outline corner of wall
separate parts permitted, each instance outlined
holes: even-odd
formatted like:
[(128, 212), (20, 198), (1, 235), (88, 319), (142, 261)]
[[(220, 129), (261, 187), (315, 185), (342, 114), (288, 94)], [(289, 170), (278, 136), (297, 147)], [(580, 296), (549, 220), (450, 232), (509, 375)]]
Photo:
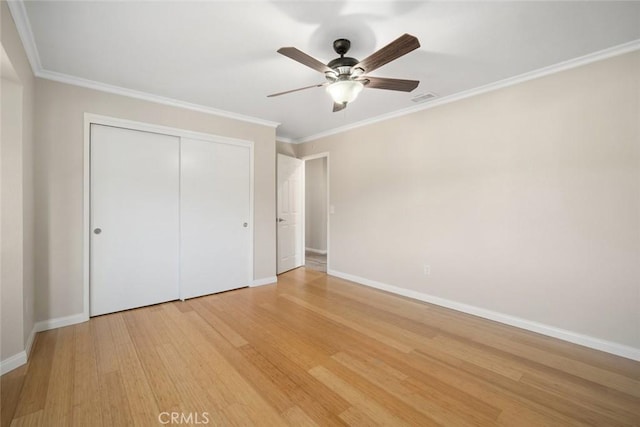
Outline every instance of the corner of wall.
[(14, 363), (22, 360), (23, 352), (25, 363), (34, 339), (35, 317), (35, 282), (34, 278), (35, 266), (35, 239), (34, 235), (35, 221), (34, 157), (35, 137), (35, 73), (31, 65), (29, 55), (22, 41), (11, 10), (8, 3), (4, 1), (0, 4), (1, 10), (0, 16), (2, 24), (1, 44), (13, 68), (22, 88), (22, 99), (21, 136), (20, 145), (22, 169), (21, 173), (22, 195), (21, 211), (22, 223), (22, 251), (19, 255), (22, 261), (22, 301), (12, 301), (12, 303), (21, 305), (22, 311), (21, 319), (15, 319), (21, 323), (23, 350), (17, 357), (12, 356), (9, 364), (2, 360), (2, 370)]

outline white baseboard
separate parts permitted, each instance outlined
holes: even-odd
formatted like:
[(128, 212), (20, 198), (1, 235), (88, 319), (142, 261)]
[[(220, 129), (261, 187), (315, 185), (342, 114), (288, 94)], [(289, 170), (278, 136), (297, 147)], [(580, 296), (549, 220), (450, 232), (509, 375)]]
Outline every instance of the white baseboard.
[(81, 323), (88, 320), (86, 314), (79, 314), (37, 322), (36, 322), (26, 341), (24, 350), (4, 360), (0, 361), (0, 376), (19, 367), (26, 363), (34, 341), (36, 333), (61, 327), (69, 326), (74, 324)]
[(34, 342), (37, 331), (36, 330), (36, 325), (34, 324), (29, 336), (25, 345), (25, 353), (27, 358), (27, 360), (30, 355), (33, 343)]
[(27, 356), (25, 351), (22, 351), (1, 361), (0, 362), (0, 375), (3, 375), (23, 365), (27, 362)]
[(271, 276), (273, 277), (270, 277), (259, 279), (254, 280), (250, 286), (251, 287), (255, 287), (272, 284), (277, 283), (277, 279), (278, 280), (276, 276)]
[(0, 375), (3, 375), (25, 364), (31, 351), (31, 349), (35, 338), (36, 332), (35, 324), (29, 335), (25, 344), (25, 350), (22, 351), (4, 360), (0, 361)]
[(73, 315), (36, 322), (34, 329), (38, 332), (49, 330), (72, 325), (84, 322), (89, 320), (89, 318), (86, 314), (82, 313)]
[(497, 312), (415, 291), (402, 288), (334, 270), (329, 270), (328, 274), (333, 276), (392, 293), (422, 301), (470, 314), (545, 335), (630, 359), (640, 361), (640, 349), (570, 331), (533, 321), (512, 316)]
[(312, 248), (306, 247), (305, 250), (309, 252), (318, 254), (322, 255), (326, 255), (327, 254), (327, 250), (323, 250)]

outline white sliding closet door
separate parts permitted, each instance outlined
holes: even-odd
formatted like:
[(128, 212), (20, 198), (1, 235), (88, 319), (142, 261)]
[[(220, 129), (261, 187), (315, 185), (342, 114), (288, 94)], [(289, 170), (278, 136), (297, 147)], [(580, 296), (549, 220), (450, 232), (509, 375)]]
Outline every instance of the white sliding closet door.
[(181, 184), (180, 259), (181, 295), (182, 299), (248, 286), (251, 280), (250, 254), (252, 230), (250, 222), (250, 146), (214, 142), (183, 138), (181, 142)]
[(179, 138), (171, 136), (92, 124), (90, 137), (91, 171), (91, 190), (90, 287), (90, 316), (98, 315), (171, 300), (179, 299), (178, 266), (179, 250)]

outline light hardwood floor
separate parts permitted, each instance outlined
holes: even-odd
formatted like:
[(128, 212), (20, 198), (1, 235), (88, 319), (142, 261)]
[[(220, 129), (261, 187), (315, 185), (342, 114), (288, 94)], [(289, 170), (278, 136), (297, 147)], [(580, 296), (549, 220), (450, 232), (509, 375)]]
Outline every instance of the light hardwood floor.
[(327, 272), (327, 254), (320, 254), (308, 251), (306, 251), (305, 256), (305, 268), (309, 270), (313, 270), (321, 272)]
[(427, 304), (366, 288), (316, 271), (297, 269), (280, 276), (278, 285), (239, 290), (182, 302), (174, 302), (93, 318), (89, 322), (38, 334), (29, 364), (2, 377), (2, 425), (60, 425), (97, 426), (159, 425), (175, 412), (207, 425), (443, 425), (447, 426), (488, 425), (526, 426), (535, 425), (640, 425), (640, 363), (635, 362)]

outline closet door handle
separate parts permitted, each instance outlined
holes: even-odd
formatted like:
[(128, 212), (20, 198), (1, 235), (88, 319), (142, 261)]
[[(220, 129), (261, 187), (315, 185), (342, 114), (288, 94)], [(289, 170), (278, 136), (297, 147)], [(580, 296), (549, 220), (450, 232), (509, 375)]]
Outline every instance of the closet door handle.
[(100, 234), (102, 232), (101, 228), (95, 228), (94, 230), (94, 234)]
[(283, 222), (286, 220), (282, 218), (278, 218), (277, 221), (278, 223)]

